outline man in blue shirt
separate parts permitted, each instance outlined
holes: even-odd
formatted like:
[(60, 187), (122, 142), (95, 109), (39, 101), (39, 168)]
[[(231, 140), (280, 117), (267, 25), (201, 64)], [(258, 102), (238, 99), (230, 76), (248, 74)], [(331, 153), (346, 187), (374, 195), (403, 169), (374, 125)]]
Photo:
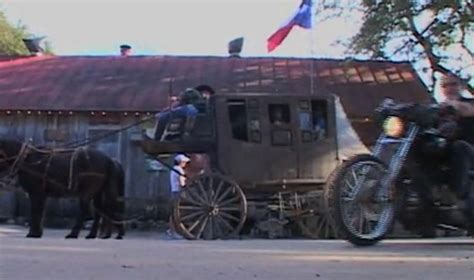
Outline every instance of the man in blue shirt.
[(182, 92), (178, 98), (178, 102), (177, 106), (163, 111), (156, 114), (157, 123), (155, 133), (155, 140), (160, 140), (165, 129), (168, 123), (173, 119), (180, 118), (184, 120), (184, 131), (185, 135), (190, 133), (194, 124), (194, 121), (198, 113), (197, 106), (195, 105), (203, 101), (203, 99), (199, 91), (189, 88)]

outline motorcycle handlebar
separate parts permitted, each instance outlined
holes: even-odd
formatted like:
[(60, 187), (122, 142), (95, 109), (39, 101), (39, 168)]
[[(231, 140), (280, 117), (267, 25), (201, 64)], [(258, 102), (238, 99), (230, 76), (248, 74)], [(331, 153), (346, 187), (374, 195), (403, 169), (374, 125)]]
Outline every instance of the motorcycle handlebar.
[(438, 120), (440, 112), (443, 109), (437, 104), (427, 104), (405, 103), (395, 103), (393, 99), (387, 98), (375, 109), (376, 117), (383, 120), (389, 116), (397, 116), (407, 121), (414, 122), (421, 126), (433, 126), (436, 121)]

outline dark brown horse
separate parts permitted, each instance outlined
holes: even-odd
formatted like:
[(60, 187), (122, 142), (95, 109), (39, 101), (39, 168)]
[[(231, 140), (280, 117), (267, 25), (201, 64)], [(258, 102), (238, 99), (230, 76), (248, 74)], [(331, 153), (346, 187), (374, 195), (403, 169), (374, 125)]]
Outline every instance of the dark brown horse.
[[(118, 221), (122, 219), (123, 204), (118, 198), (123, 195), (123, 171), (119, 163), (100, 151), (83, 147), (69, 150), (53, 150), (39, 149), (29, 144), (14, 140), (0, 139), (0, 171), (8, 176), (17, 176), (19, 183), (30, 198), (30, 228), (27, 237), (41, 238), (42, 234), (42, 221), (45, 204), (47, 197), (57, 197), (74, 196), (79, 199), (80, 210), (74, 226), (66, 238), (77, 238), (88, 215), (90, 203), (94, 200), (94, 207), (99, 211), (95, 211), (111, 221)], [(94, 224), (87, 238), (94, 238), (97, 234), (97, 228), (100, 217), (95, 215)], [(117, 238), (121, 238), (124, 233), (124, 227), (119, 223), (117, 224), (118, 234)]]
[[(106, 210), (110, 208), (115, 209), (119, 213), (123, 214), (125, 210), (124, 199), (120, 199), (118, 203), (107, 198), (111, 197), (116, 198), (116, 197), (123, 198), (125, 186), (124, 185), (124, 172), (122, 166), (118, 161), (114, 161), (116, 175), (113, 183), (116, 187), (110, 190), (113, 193), (101, 192), (96, 195), (93, 200), (93, 223), (90, 232), (85, 238), (96, 238), (100, 230), (101, 238), (107, 239), (111, 237), (113, 228), (118, 230), (116, 239), (122, 239), (124, 233), (123, 230), (123, 222), (119, 220), (115, 220), (113, 216), (110, 216)], [(109, 205), (110, 202), (114, 204)]]

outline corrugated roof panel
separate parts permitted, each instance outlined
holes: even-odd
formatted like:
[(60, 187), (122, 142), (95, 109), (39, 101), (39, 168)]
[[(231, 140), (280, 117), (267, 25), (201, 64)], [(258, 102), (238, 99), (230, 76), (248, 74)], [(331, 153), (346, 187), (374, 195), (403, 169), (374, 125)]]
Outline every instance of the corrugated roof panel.
[(363, 81), (362, 80), (359, 76), (359, 74), (355, 67), (347, 67), (345, 72), (346, 74), (346, 78), (351, 82), (355, 82), (359, 83)]
[(373, 74), (367, 66), (360, 66), (357, 68), (359, 73), (361, 77), (363, 82), (375, 82), (375, 78)]
[[(309, 92), (311, 84), (311, 63), (313, 67), (315, 88), (327, 87), (331, 91), (340, 95), (345, 104), (350, 104), (350, 116), (359, 116), (368, 114), (367, 110), (386, 95), (393, 95), (403, 100), (426, 101), (430, 98), (425, 88), (409, 65), (405, 63), (351, 61), (299, 59), (295, 58), (249, 58), (165, 56), (95, 57), (72, 56), (64, 57), (32, 58), (26, 62), (1, 62), (0, 67), (0, 109), (75, 110), (154, 111), (167, 106), (171, 80), (174, 95), (188, 87), (206, 84), (212, 87), (219, 93), (224, 94), (228, 92), (273, 92), (278, 93)], [(392, 75), (395, 82), (390, 82), (388, 75)]]

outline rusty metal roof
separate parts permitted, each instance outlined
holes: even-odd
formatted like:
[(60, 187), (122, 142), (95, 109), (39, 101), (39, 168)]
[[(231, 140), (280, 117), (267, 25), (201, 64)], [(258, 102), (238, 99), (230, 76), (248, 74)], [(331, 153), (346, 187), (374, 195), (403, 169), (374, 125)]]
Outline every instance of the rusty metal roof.
[(422, 102), (429, 102), (430, 98), (427, 90), (409, 63), (370, 61), (350, 61), (326, 59), (284, 58), (237, 58), (202, 56), (198, 57), (186, 56), (133, 56), (127, 57), (109, 56), (45, 56), (7, 60), (0, 60), (0, 110), (31, 110), (112, 111), (156, 111), (167, 105), (171, 87), (173, 95), (186, 88), (203, 84), (211, 86), (219, 94), (241, 92), (304, 93), (313, 90), (318, 95), (318, 88), (325, 87), (340, 96), (349, 116), (353, 118), (363, 118), (372, 114), (373, 109), (386, 95), (401, 101)]

